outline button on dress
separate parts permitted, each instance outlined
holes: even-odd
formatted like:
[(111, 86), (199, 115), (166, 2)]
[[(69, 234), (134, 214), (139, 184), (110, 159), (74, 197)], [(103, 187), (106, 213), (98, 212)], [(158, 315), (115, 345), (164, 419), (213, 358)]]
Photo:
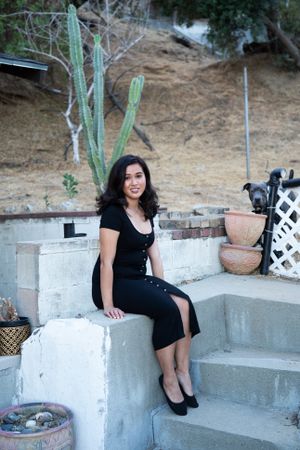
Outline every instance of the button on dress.
[[(184, 337), (183, 326), (179, 309), (170, 294), (183, 298), (189, 303), (189, 309), (190, 329), (192, 336), (197, 335), (200, 331), (194, 307), (189, 297), (178, 288), (157, 277), (146, 274), (146, 264), (148, 259), (147, 250), (154, 242), (153, 220), (151, 220), (152, 232), (147, 234), (140, 233), (133, 225), (122, 206), (110, 205), (102, 213), (100, 224), (100, 228), (108, 228), (119, 232), (115, 258), (113, 264), (113, 300), (114, 306), (119, 308), (125, 312), (145, 315), (154, 320), (152, 340), (155, 351), (163, 348)], [(92, 282), (92, 295), (94, 303), (99, 309), (103, 309), (100, 286), (100, 254), (93, 269)]]

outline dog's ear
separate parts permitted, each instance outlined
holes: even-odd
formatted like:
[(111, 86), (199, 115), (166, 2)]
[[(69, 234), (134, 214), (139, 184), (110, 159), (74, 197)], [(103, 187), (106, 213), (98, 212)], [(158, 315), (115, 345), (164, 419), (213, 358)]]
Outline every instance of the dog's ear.
[(246, 183), (243, 187), (242, 191), (247, 190), (248, 190), (248, 193), (250, 188), (251, 183), (247, 182), (249, 183)]

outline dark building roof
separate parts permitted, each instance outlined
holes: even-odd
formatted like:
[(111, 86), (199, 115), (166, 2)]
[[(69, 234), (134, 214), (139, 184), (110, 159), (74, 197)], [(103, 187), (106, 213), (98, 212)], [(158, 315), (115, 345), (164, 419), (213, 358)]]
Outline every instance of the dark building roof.
[(40, 81), (41, 77), (44, 72), (48, 70), (48, 65), (44, 63), (39, 62), (25, 58), (15, 56), (2, 53), (0, 53), (0, 71), (24, 78), (30, 79), (34, 81)]

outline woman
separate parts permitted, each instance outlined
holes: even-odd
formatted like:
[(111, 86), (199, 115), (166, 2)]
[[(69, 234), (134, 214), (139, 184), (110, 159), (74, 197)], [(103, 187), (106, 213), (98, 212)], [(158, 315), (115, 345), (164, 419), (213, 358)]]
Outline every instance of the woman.
[[(154, 319), (153, 344), (162, 372), (159, 381), (171, 409), (178, 415), (187, 415), (187, 406), (197, 407), (198, 403), (193, 393), (189, 370), (189, 356), (191, 337), (200, 332), (194, 308), (188, 296), (179, 289), (163, 280), (163, 268), (153, 228), (153, 218), (157, 212), (158, 206), (156, 193), (151, 183), (149, 170), (145, 162), (139, 156), (127, 155), (118, 159), (111, 169), (106, 190), (98, 200), (98, 214), (101, 214), (100, 241), (101, 255), (98, 259), (93, 272), (93, 301), (98, 308), (103, 309), (106, 316), (112, 319), (121, 319), (126, 312), (146, 315)], [(146, 263), (149, 256), (153, 276), (146, 275)]]

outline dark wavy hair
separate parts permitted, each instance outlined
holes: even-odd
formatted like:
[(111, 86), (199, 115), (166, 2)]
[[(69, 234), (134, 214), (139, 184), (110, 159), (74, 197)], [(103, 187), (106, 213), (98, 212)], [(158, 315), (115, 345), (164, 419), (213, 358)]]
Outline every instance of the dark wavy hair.
[(143, 209), (147, 219), (151, 218), (155, 216), (159, 207), (157, 194), (151, 182), (150, 172), (148, 167), (144, 160), (138, 156), (128, 154), (121, 157), (115, 162), (111, 169), (106, 188), (104, 193), (97, 198), (97, 214), (100, 215), (107, 206), (112, 205), (127, 206), (127, 202), (123, 190), (124, 183), (125, 181), (126, 169), (129, 165), (136, 164), (140, 165), (145, 175), (146, 181), (146, 188), (139, 200), (140, 204)]

